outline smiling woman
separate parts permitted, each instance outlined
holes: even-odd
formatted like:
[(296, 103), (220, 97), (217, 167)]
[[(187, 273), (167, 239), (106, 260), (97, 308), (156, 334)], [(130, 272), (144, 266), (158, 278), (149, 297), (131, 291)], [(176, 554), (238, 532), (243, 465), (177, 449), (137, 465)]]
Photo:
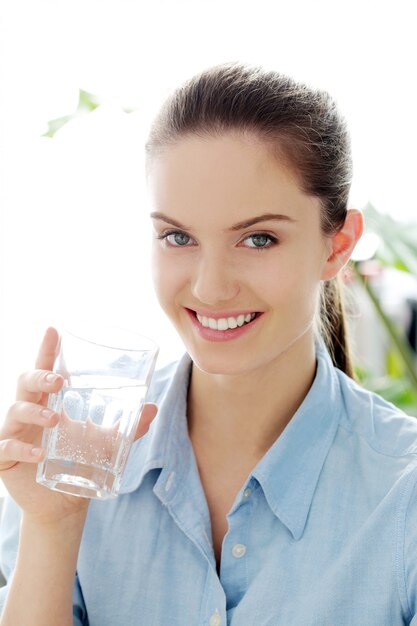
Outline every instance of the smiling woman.
[[(361, 231), (361, 214), (351, 210), (343, 231), (334, 241), (320, 232), (320, 200), (304, 192), (287, 166), (276, 159), (264, 145), (250, 136), (228, 132), (219, 137), (205, 138), (194, 136), (184, 138), (157, 156), (148, 174), (152, 206), (158, 209), (152, 213), (155, 229), (153, 253), (154, 282), (159, 301), (175, 326), (194, 361), (200, 370), (269, 378), (280, 362), (278, 355), (285, 352), (294, 341), (300, 339), (297, 345), (310, 343), (311, 359), (304, 361), (306, 368), (313, 369), (312, 327), (317, 310), (320, 281), (333, 276), (346, 261)], [(255, 312), (262, 314), (239, 330), (208, 331), (193, 315), (191, 325), (187, 309), (211, 320), (213, 330), (216, 319), (238, 318)], [(228, 344), (227, 358), (219, 348), (219, 342), (238, 337), (242, 340)], [(343, 245), (338, 254), (329, 261), (332, 246)], [(285, 213), (275, 215), (276, 207), (285, 207)], [(166, 224), (177, 226), (182, 230), (167, 229)], [(210, 343), (201, 342), (202, 337), (210, 338)], [(254, 215), (254, 207), (259, 207), (259, 215)], [(242, 380), (244, 387), (250, 381)]]
[[(34, 421), (39, 405), (21, 382), (17, 407), (12, 407), (0, 438), (0, 461), (10, 468), (2, 474), (10, 493), (4, 517), (1, 564), (9, 582), (2, 595), (5, 605), (0, 626), (69, 624), (103, 626), (146, 624), (229, 626), (305, 625), (397, 626), (417, 623), (417, 579), (416, 422), (353, 380), (339, 277), (364, 229), (362, 213), (348, 205), (351, 170), (349, 139), (346, 125), (331, 96), (281, 74), (238, 64), (225, 64), (202, 72), (171, 93), (152, 125), (146, 147), (146, 171), (151, 203), (153, 278), (158, 301), (187, 348), (181, 360), (157, 371), (147, 396), (159, 406), (158, 416), (130, 454), (118, 499), (103, 505), (93, 501), (86, 507), (72, 501), (49, 503), (32, 489), (30, 458), (16, 458), (18, 424)], [(56, 338), (52, 330), (45, 338), (37, 366), (49, 370)], [(44, 579), (52, 574), (61, 581), (58, 593), (49, 593)], [(42, 370), (28, 379), (43, 381)]]

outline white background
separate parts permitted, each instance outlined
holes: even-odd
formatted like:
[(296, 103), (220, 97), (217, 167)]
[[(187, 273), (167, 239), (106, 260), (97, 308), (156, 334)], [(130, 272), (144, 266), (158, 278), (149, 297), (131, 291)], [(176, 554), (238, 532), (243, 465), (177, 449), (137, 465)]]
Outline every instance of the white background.
[[(94, 317), (142, 330), (161, 345), (160, 365), (178, 355), (183, 349), (155, 301), (150, 280), (148, 209), (143, 171), (143, 144), (150, 121), (167, 92), (183, 80), (210, 65), (235, 60), (256, 63), (288, 73), (333, 93), (350, 124), (355, 171), (350, 206), (363, 207), (369, 199), (378, 209), (405, 221), (417, 217), (415, 197), (416, 159), (416, 114), (415, 61), (417, 57), (413, 2), (341, 2), (331, 1), (285, 2), (209, 0), (178, 1), (76, 0), (26, 1), (2, 0), (0, 11), (0, 121), (1, 212), (1, 336), (0, 407), (2, 416), (12, 401), (17, 373), (32, 367), (43, 329), (73, 316)], [(75, 111), (79, 87), (95, 94), (105, 103), (96, 112), (67, 124), (53, 139), (43, 138), (47, 121)], [(121, 107), (135, 107), (136, 113), (125, 114)]]

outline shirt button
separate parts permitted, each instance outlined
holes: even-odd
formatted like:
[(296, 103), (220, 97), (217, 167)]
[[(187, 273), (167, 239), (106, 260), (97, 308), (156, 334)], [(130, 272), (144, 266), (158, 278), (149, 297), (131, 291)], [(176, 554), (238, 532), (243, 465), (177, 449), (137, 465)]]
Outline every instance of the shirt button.
[(246, 488), (243, 493), (243, 496), (246, 500), (249, 497), (252, 491), (252, 489), (250, 488)]
[(221, 621), (222, 623), (221, 617), (218, 611), (216, 610), (212, 615), (209, 622), (209, 626), (221, 626)]
[(246, 546), (242, 544), (235, 544), (232, 549), (232, 553), (235, 558), (240, 558), (245, 555), (246, 550)]

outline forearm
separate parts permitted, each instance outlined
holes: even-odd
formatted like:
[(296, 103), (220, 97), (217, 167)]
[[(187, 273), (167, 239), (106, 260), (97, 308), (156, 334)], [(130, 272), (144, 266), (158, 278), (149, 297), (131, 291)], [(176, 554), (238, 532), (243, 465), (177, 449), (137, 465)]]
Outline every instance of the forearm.
[(78, 555), (84, 524), (85, 516), (79, 515), (59, 525), (38, 525), (23, 517), (21, 525), (19, 547), (16, 565), (4, 609), (0, 619), (0, 626), (58, 626), (73, 626), (72, 609), (72, 595)]

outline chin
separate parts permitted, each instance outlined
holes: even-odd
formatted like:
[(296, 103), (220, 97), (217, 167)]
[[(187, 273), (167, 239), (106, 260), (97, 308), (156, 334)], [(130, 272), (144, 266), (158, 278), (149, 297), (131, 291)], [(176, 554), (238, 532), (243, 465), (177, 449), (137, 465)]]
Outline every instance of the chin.
[(251, 358), (249, 363), (245, 363), (241, 355), (238, 360), (232, 358), (228, 359), (227, 356), (215, 356), (199, 355), (190, 350), (189, 353), (195, 366), (200, 370), (208, 374), (215, 375), (241, 375), (249, 373), (254, 367), (253, 361)]

